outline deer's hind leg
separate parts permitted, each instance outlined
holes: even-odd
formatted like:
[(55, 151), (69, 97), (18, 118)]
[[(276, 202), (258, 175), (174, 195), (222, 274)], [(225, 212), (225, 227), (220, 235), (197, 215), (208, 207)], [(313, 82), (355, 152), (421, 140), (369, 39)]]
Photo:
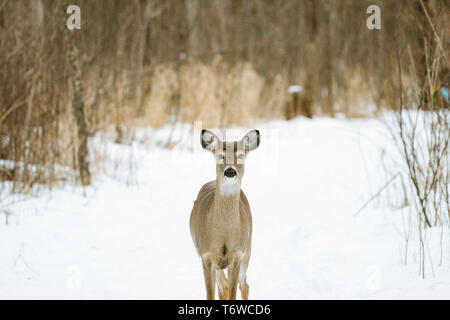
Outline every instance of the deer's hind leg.
[(247, 282), (246, 279), (246, 273), (248, 265), (248, 260), (245, 264), (244, 260), (240, 265), (239, 274), (239, 288), (241, 292), (241, 296), (243, 300), (248, 300), (249, 291), (249, 287)]
[(226, 300), (228, 296), (228, 286), (227, 279), (223, 270), (216, 270), (216, 282), (218, 287), (218, 291), (219, 299), (222, 300)]

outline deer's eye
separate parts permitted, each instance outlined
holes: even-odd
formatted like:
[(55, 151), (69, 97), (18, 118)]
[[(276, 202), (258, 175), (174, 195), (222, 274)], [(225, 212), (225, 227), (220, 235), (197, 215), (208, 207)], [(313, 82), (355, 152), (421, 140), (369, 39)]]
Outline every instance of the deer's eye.
[(224, 155), (222, 154), (218, 154), (217, 157), (218, 160), (223, 160), (224, 159)]
[(245, 156), (243, 155), (245, 154), (241, 153), (237, 155), (237, 159), (242, 160), (243, 160)]

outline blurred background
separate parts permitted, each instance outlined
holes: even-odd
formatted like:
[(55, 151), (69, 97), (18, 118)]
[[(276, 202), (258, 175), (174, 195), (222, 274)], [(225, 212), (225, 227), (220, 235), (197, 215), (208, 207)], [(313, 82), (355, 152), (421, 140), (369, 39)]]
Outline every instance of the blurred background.
[[(426, 73), (426, 50), (433, 50), (434, 27), (442, 38), (442, 49), (446, 52), (449, 45), (449, 2), (444, 0), (426, 1), (372, 1), (357, 0), (327, 1), (227, 1), (217, 0), (205, 1), (189, 0), (176, 2), (152, 0), (120, 1), (71, 1), (81, 7), (81, 29), (68, 32), (64, 22), (68, 16), (63, 2), (42, 0), (24, 1), (2, 0), (0, 4), (0, 132), (1, 142), (0, 159), (45, 165), (45, 172), (9, 171), (1, 170), (0, 179), (51, 183), (59, 179), (54, 166), (58, 164), (75, 168), (83, 161), (78, 154), (77, 141), (82, 135), (93, 136), (99, 131), (115, 127), (116, 141), (130, 141), (136, 126), (160, 126), (168, 123), (202, 121), (205, 127), (226, 127), (232, 125), (247, 125), (254, 119), (270, 119), (291, 118), (297, 115), (318, 116), (374, 117), (383, 109), (398, 109), (397, 51), (402, 51), (401, 62), (410, 65), (413, 59), (419, 84), (424, 84)], [(382, 28), (371, 30), (366, 27), (367, 7), (373, 3), (381, 6)], [(440, 65), (436, 81), (440, 86), (448, 75), (448, 62)], [(80, 66), (79, 85), (72, 85), (71, 64)], [(288, 90), (291, 85), (300, 85), (300, 98), (295, 100)], [(74, 50), (74, 61), (68, 55)], [(75, 112), (77, 102), (83, 105)]]

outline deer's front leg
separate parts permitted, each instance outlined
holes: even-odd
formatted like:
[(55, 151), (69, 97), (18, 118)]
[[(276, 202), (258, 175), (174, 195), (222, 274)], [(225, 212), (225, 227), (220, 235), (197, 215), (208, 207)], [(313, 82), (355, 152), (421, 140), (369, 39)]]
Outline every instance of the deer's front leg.
[(206, 257), (202, 259), (203, 269), (204, 274), (207, 297), (208, 300), (214, 300), (215, 298), (215, 282), (216, 272), (214, 266), (211, 262), (207, 257)]
[(240, 261), (239, 259), (235, 259), (235, 260), (228, 268), (228, 299), (231, 300), (236, 300), (236, 294), (238, 281), (240, 265)]

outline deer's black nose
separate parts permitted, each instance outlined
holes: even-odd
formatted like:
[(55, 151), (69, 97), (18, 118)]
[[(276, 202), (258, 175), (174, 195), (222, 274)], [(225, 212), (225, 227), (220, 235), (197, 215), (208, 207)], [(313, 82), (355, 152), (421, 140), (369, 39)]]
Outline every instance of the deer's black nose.
[(237, 173), (235, 169), (232, 168), (228, 168), (224, 171), (224, 175), (229, 178), (231, 178), (235, 177)]

